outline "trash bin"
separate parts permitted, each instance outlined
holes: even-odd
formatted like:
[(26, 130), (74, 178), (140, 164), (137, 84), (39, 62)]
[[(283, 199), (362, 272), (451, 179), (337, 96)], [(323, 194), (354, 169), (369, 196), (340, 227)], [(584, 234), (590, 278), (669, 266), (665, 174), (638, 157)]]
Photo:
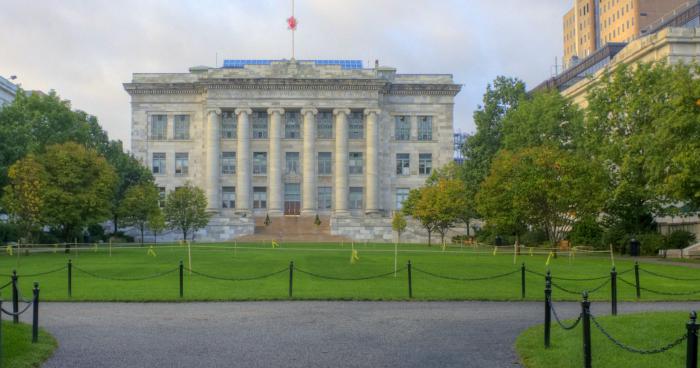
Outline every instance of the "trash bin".
[(629, 251), (630, 249), (630, 255), (634, 257), (638, 257), (640, 254), (640, 243), (636, 238), (632, 238), (630, 241), (630, 246)]

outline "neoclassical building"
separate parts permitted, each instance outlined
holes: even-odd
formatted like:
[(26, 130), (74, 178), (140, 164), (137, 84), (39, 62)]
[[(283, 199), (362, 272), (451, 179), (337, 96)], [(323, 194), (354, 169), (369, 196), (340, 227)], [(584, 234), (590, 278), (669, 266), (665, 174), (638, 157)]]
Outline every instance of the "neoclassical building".
[(364, 68), (357, 60), (226, 60), (222, 68), (194, 67), (187, 73), (135, 73), (131, 82), (123, 85), (131, 97), (132, 117), (132, 153), (152, 171), (162, 195), (189, 182), (204, 189), (213, 216), (210, 225), (198, 235), (210, 240), (226, 240), (254, 232), (254, 219), (267, 216), (323, 216), (331, 221), (331, 232), (356, 238), (387, 240), (388, 219), (393, 211), (400, 208), (410, 189), (422, 185), (432, 170), (453, 160), (453, 100), (461, 87), (447, 74), (398, 74), (394, 68), (384, 67)]

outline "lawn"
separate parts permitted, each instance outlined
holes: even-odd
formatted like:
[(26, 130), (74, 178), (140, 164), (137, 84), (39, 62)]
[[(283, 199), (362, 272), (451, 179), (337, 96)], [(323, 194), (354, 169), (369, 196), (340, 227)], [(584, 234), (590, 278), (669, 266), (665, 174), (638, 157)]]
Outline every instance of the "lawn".
[[(438, 246), (400, 245), (398, 255), (398, 273), (394, 278), (394, 246), (389, 244), (354, 244), (360, 259), (354, 264), (350, 264), (351, 244), (312, 244), (284, 243), (274, 249), (268, 243), (198, 244), (191, 246), (192, 273), (184, 272), (184, 300), (271, 300), (288, 298), (290, 260), (294, 261), (293, 298), (298, 299), (374, 300), (407, 300), (408, 294), (406, 263), (411, 259), (413, 298), (419, 300), (521, 300), (520, 264), (524, 262), (530, 272), (546, 273), (546, 254), (519, 255), (514, 265), (512, 254), (499, 253), (494, 256), (490, 248), (479, 249), (451, 247), (444, 251)], [(6, 277), (15, 268), (20, 276), (20, 287), (25, 297), (29, 296), (33, 280), (40, 282), (41, 300), (62, 301), (179, 301), (179, 275), (177, 269), (180, 260), (189, 266), (188, 247), (170, 244), (154, 246), (156, 256), (148, 255), (148, 246), (112, 247), (111, 255), (107, 245), (64, 253), (61, 248), (50, 248), (41, 253), (1, 254), (0, 259), (0, 280), (10, 280)], [(572, 291), (594, 288), (607, 280), (576, 281), (555, 279), (558, 277), (573, 278), (604, 277), (609, 274), (611, 266), (609, 255), (577, 255), (574, 260), (564, 256), (552, 259), (550, 265), (557, 286)], [(683, 292), (697, 289), (697, 282), (666, 279), (642, 273), (642, 286), (653, 290)], [(676, 266), (643, 263), (642, 268), (660, 274), (684, 278), (700, 278), (700, 270)], [(526, 300), (542, 299), (544, 283), (542, 275), (528, 272), (526, 276)], [(642, 300), (700, 300), (700, 294), (672, 296), (656, 295), (642, 290)], [(616, 261), (618, 272), (629, 271), (619, 277), (634, 283), (633, 260), (621, 259)], [(619, 281), (619, 300), (635, 300), (634, 288)], [(280, 271), (274, 275), (263, 279), (246, 281), (227, 281), (203, 277), (196, 272), (222, 278), (249, 278)], [(67, 294), (67, 271), (63, 268), (70, 258), (73, 264), (72, 299)], [(579, 295), (566, 293), (555, 287), (553, 294), (554, 300), (579, 300)], [(609, 299), (609, 284), (591, 294), (592, 301)], [(504, 277), (475, 281), (444, 279), (433, 275), (455, 278), (482, 278), (510, 273)], [(134, 281), (111, 280), (110, 278), (132, 278), (147, 277), (161, 273), (168, 274), (146, 280)], [(360, 278), (388, 273), (383, 277), (352, 281), (336, 280), (331, 278)], [(31, 275), (57, 269), (61, 271), (35, 276)], [(9, 295), (9, 287), (1, 291), (6, 300)], [(302, 271), (330, 277), (322, 279)]]
[[(612, 336), (624, 344), (642, 350), (659, 348), (672, 342), (685, 334), (686, 330), (685, 324), (688, 320), (689, 312), (657, 312), (601, 317), (597, 319), (600, 325)], [(582, 329), (581, 325), (570, 331), (563, 330), (553, 321), (551, 333), (551, 346), (548, 350), (543, 348), (543, 325), (538, 325), (527, 330), (519, 336), (516, 342), (516, 349), (525, 367), (530, 368), (559, 367), (583, 367), (582, 340)], [(613, 344), (591, 323), (591, 344), (592, 366), (598, 368), (622, 368), (626, 367), (645, 368), (668, 367), (684, 367), (686, 359), (686, 341), (665, 352), (656, 354), (641, 354), (628, 352)], [(568, 325), (573, 321), (565, 321)]]
[(44, 330), (40, 329), (38, 342), (34, 344), (31, 343), (31, 326), (24, 324), (14, 324), (9, 321), (3, 321), (1, 326), (2, 332), (2, 367), (7, 368), (27, 368), (40, 366), (42, 362), (49, 358), (57, 346), (56, 340)]

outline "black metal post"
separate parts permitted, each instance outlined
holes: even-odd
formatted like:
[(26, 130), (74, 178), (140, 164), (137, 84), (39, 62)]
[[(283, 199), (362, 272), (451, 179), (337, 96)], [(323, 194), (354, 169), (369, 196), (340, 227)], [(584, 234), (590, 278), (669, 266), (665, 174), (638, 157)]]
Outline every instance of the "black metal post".
[(72, 260), (70, 259), (69, 258), (67, 267), (68, 277), (68, 296), (71, 297), (72, 297)]
[(611, 312), (613, 316), (617, 315), (617, 274), (615, 266), (613, 266), (611, 272), (610, 276), (611, 278), (611, 306), (612, 310)]
[(408, 285), (408, 289), (409, 299), (413, 297), (412, 292), (412, 278), (411, 261), (409, 260), (407, 264)]
[[(2, 314), (4, 314), (0, 311), (0, 367), (2, 363), (2, 357), (3, 353), (2, 346)], [(2, 308), (2, 300), (0, 297), (0, 309)]]
[(294, 262), (292, 261), (290, 261), (289, 270), (289, 290), (288, 292), (289, 298), (292, 298), (293, 294), (293, 280)]
[(698, 324), (696, 323), (697, 315), (695, 311), (690, 312), (690, 320), (686, 323), (687, 333), (687, 347), (686, 364), (686, 368), (698, 368), (698, 361), (697, 357), (698, 353)]
[(179, 265), (179, 294), (180, 298), (183, 298), (184, 292), (183, 283), (183, 279), (184, 269), (183, 262), (184, 261), (180, 260)]
[(584, 364), (584, 368), (592, 368), (591, 344), (590, 321), (590, 303), (588, 300), (588, 295), (587, 291), (583, 291), (582, 310), (583, 334), (583, 344)]
[(526, 294), (526, 267), (524, 261), (521, 265), (521, 298), (524, 299)]
[(39, 308), (39, 286), (38, 282), (34, 282), (33, 295), (34, 296), (33, 303), (33, 307), (32, 330), (32, 343), (38, 342), (38, 330)]
[(545, 277), (545, 311), (544, 334), (544, 342), (545, 348), (550, 348), (551, 330), (551, 295), (552, 291), (551, 286), (551, 275), (549, 270)]
[(634, 269), (635, 273), (635, 277), (636, 295), (637, 299), (640, 299), (640, 285), (639, 270), (639, 266), (638, 262), (635, 262)]
[(18, 313), (19, 307), (18, 287), (17, 282), (18, 284), (18, 277), (16, 271), (17, 270), (13, 270), (11, 275), (12, 285), (12, 307), (14, 315), (13, 316), (13, 323), (19, 323), (19, 317)]

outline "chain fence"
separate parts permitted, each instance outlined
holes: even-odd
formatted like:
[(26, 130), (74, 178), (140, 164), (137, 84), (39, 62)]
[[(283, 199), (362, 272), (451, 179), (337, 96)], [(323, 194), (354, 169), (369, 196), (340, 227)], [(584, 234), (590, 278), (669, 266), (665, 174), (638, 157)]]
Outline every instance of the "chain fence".
[(249, 277), (237, 277), (239, 278), (231, 277), (226, 277), (208, 274), (196, 271), (188, 268), (184, 268), (184, 270), (196, 275), (207, 278), (222, 281), (249, 281), (263, 279), (274, 276), (281, 273), (286, 272), (290, 269), (286, 268), (273, 272), (261, 275)]
[(96, 273), (83, 269), (75, 265), (72, 265), (72, 268), (93, 277), (106, 280), (117, 281), (139, 281), (152, 279), (164, 276), (175, 272), (179, 270), (179, 267), (174, 268), (163, 272), (147, 276), (139, 277), (133, 277), (129, 278), (109, 276), (100, 275)]
[(672, 296), (688, 296), (693, 295), (700, 294), (700, 290), (696, 290), (685, 292), (672, 292), (660, 291), (647, 288), (642, 286), (638, 286), (634, 283), (628, 281), (620, 277), (619, 280), (628, 285), (632, 287), (637, 287), (642, 290), (655, 294), (659, 295)]
[(351, 278), (340, 277), (325, 275), (318, 274), (295, 267), (294, 270), (304, 274), (319, 278), (332, 280), (343, 281), (359, 281), (386, 277), (406, 270), (406, 267), (401, 268), (394, 271), (389, 272), (376, 275)]
[(520, 272), (519, 268), (517, 270), (501, 274), (494, 275), (481, 277), (467, 278), (462, 278), (450, 276), (440, 275), (432, 272), (426, 271), (416, 267), (415, 268), (415, 264), (412, 269), (416, 271), (433, 277), (450, 280), (459, 281), (480, 281), (500, 278), (509, 276), (513, 274)]
[[(583, 291), (576, 291), (565, 288), (551, 281), (551, 285), (561, 291), (574, 295), (581, 295)], [(584, 290), (589, 293), (593, 293), (599, 290), (611, 281), (608, 277), (604, 282), (593, 288), (589, 290)]]
[(679, 281), (700, 281), (700, 277), (698, 278), (683, 278), (679, 277), (660, 274), (652, 271), (650, 271), (640, 267), (639, 270), (647, 274), (662, 278)]
[(548, 298), (548, 304), (553, 316), (554, 316), (555, 320), (560, 327), (565, 330), (572, 330), (581, 322), (582, 318), (582, 314), (580, 313), (575, 321), (570, 325), (566, 325), (561, 321), (551, 300), (551, 298)]
[(610, 341), (614, 344), (622, 349), (632, 353), (647, 355), (654, 354), (662, 353), (667, 351), (679, 345), (688, 338), (687, 332), (677, 339), (663, 346), (657, 348), (647, 349), (642, 349), (630, 346), (623, 343), (617, 339), (612, 336), (609, 332), (602, 327), (593, 314), (589, 313), (590, 318), (596, 328)]

